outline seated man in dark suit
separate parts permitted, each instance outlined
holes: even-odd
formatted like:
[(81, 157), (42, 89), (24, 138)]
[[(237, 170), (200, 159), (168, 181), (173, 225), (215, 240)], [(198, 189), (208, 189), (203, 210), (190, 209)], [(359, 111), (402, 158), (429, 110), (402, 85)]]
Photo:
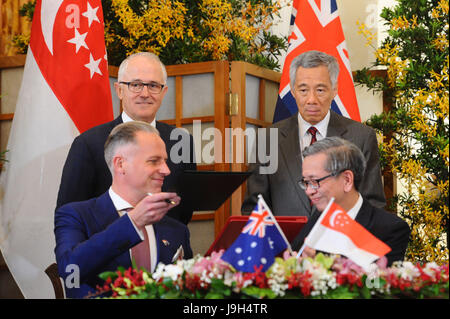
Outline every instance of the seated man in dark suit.
[[(144, 121), (157, 128), (164, 143), (169, 157), (167, 163), (171, 173), (164, 181), (162, 191), (172, 191), (181, 173), (185, 170), (196, 170), (196, 164), (194, 158), (193, 139), (191, 135), (184, 130), (155, 120), (156, 114), (168, 89), (166, 85), (167, 77), (165, 67), (155, 54), (144, 52), (140, 52), (129, 56), (121, 63), (118, 73), (118, 80), (115, 84), (116, 93), (122, 103), (123, 111), (115, 120), (95, 127), (76, 137), (72, 144), (64, 166), (57, 201), (57, 208), (69, 202), (86, 200), (103, 194), (110, 187), (112, 179), (103, 155), (104, 145), (108, 135), (114, 127), (121, 123), (129, 121)], [(186, 224), (191, 220), (193, 210), (182, 200), (180, 204), (169, 211), (168, 215)], [(171, 148), (176, 145), (182, 145), (181, 151), (185, 154), (176, 154), (179, 158), (171, 158)]]
[(55, 252), (59, 275), (64, 279), (73, 274), (78, 275), (79, 287), (72, 282), (64, 280), (66, 296), (70, 298), (81, 298), (95, 291), (96, 284), (103, 284), (97, 275), (105, 271), (114, 271), (120, 266), (127, 268), (131, 266), (131, 257), (135, 260), (138, 267), (143, 267), (152, 272), (160, 261), (166, 265), (181, 255), (185, 258), (191, 258), (190, 236), (187, 226), (170, 217), (165, 216), (169, 209), (179, 204), (180, 198), (174, 193), (164, 193), (160, 191), (165, 178), (171, 173), (166, 163), (167, 157), (166, 148), (156, 129), (145, 122), (132, 121), (115, 126), (105, 144), (105, 159), (113, 177), (112, 185), (104, 194), (90, 200), (69, 203), (57, 209), (55, 215), (55, 231), (56, 243)]
[[(298, 250), (332, 197), (334, 197), (336, 203), (346, 211), (348, 215), (364, 227), (376, 237), (388, 245), (392, 249), (386, 256), (389, 266), (395, 261), (403, 260), (409, 240), (410, 228), (404, 220), (394, 214), (371, 205), (367, 199), (361, 196), (359, 189), (366, 165), (364, 156), (358, 147), (350, 142), (338, 137), (329, 137), (315, 143), (304, 151), (304, 157), (302, 169), (303, 178), (300, 183), (315, 209), (315, 213), (293, 241), (292, 248)], [(306, 247), (304, 251), (306, 255), (316, 254), (312, 248)]]
[[(331, 104), (338, 91), (338, 83), (339, 65), (334, 57), (319, 51), (308, 51), (294, 58), (290, 66), (290, 87), (298, 108), (298, 113), (267, 128), (266, 137), (266, 150), (273, 150), (276, 155), (278, 167), (274, 170), (267, 169), (267, 164), (258, 162), (249, 165), (249, 170), (253, 173), (247, 181), (246, 195), (242, 207), (243, 214), (250, 214), (257, 202), (260, 193), (275, 215), (311, 216), (312, 208), (304, 190), (298, 185), (301, 178), (303, 150), (307, 146), (328, 136), (338, 136), (350, 141), (358, 146), (363, 152), (367, 165), (359, 190), (371, 204), (377, 207), (384, 207), (386, 203), (382, 182), (377, 140), (375, 132), (372, 128), (338, 114), (331, 110)], [(276, 141), (268, 132), (273, 129), (277, 130)], [(259, 154), (259, 148), (254, 153)], [(262, 147), (256, 143), (257, 147)]]

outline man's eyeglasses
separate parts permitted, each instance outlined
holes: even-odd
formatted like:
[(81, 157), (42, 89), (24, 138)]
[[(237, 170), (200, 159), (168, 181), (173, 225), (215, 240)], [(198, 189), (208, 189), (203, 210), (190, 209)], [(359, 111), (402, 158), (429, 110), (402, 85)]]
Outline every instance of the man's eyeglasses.
[(138, 93), (142, 92), (144, 86), (146, 86), (149, 92), (154, 94), (158, 94), (161, 93), (165, 85), (156, 82), (152, 82), (146, 83), (139, 81), (134, 81), (130, 82), (118, 82), (121, 84), (125, 84), (127, 85), (129, 90), (134, 93)]
[(316, 189), (320, 188), (320, 182), (330, 177), (338, 175), (341, 172), (336, 173), (333, 173), (321, 178), (318, 179), (304, 180), (303, 177), (301, 181), (299, 181), (299, 185), (303, 190), (307, 190), (308, 186), (309, 187), (314, 190), (318, 190)]

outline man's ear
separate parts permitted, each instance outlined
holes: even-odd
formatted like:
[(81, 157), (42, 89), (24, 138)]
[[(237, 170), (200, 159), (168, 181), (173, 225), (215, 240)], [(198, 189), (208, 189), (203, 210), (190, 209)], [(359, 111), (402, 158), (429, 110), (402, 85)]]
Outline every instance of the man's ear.
[(352, 171), (350, 170), (346, 170), (340, 174), (342, 175), (342, 176), (344, 180), (344, 191), (346, 192), (350, 192), (353, 188), (354, 190), (354, 175)]
[(122, 88), (120, 84), (117, 82), (114, 83), (114, 89), (115, 87), (116, 94), (120, 101), (121, 99), (122, 101), (123, 93)]
[(331, 90), (333, 90), (333, 100), (335, 98), (338, 93), (338, 84), (336, 83), (335, 87)]
[(124, 166), (125, 161), (124, 157), (120, 155), (116, 155), (115, 157), (114, 155), (112, 162), (113, 166), (113, 170), (115, 173), (115, 175), (120, 174), (120, 175), (124, 175), (125, 173), (125, 164)]

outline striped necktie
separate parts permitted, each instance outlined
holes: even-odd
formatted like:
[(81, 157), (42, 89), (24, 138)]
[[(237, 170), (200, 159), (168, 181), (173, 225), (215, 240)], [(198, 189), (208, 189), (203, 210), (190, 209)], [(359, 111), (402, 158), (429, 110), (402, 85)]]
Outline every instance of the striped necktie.
[(306, 131), (311, 134), (311, 140), (310, 145), (311, 145), (317, 141), (316, 134), (318, 130), (313, 126), (312, 126)]

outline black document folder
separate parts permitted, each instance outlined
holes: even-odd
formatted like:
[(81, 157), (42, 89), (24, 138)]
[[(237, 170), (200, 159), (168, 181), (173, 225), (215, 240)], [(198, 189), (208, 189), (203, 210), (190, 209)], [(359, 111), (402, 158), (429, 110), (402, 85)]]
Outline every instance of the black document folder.
[(251, 172), (212, 171), (191, 171), (187, 170), (180, 175), (177, 182), (175, 192), (181, 197), (181, 201), (190, 206), (191, 206), (194, 211), (208, 211), (217, 210), (232, 194), (251, 174)]

